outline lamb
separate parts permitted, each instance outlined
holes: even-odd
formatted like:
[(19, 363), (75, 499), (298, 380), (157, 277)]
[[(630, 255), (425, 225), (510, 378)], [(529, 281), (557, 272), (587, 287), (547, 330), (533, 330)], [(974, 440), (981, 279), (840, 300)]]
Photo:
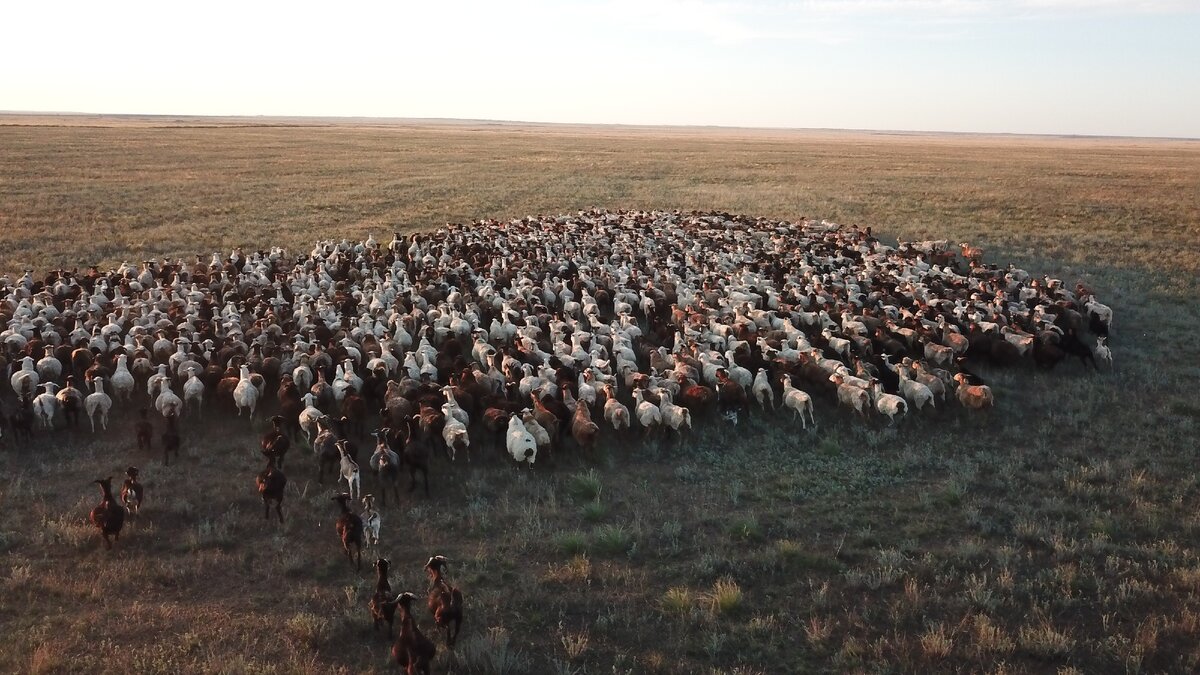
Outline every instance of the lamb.
[(107, 431), (107, 418), (112, 405), (112, 400), (104, 390), (102, 377), (97, 377), (93, 380), (94, 392), (88, 395), (85, 400), (85, 408), (93, 433), (95, 433), (95, 425), (96, 415), (99, 414), (101, 423), (103, 429)]
[(507, 450), (519, 466), (521, 462), (526, 462), (531, 468), (536, 460), (537, 450), (537, 443), (533, 436), (529, 433), (520, 417), (514, 414), (510, 417), (506, 440)]
[(138, 467), (127, 467), (126, 477), (119, 494), (127, 512), (131, 514), (137, 514), (144, 499), (144, 490), (138, 479), (139, 473)]
[(268, 456), (266, 468), (256, 476), (256, 485), (264, 506), (264, 519), (269, 519), (271, 501), (275, 503), (275, 510), (282, 525), (283, 519), (281, 508), (287, 482), (287, 478), (281, 469), (277, 468), (275, 456)]
[(90, 520), (99, 531), (108, 549), (112, 550), (112, 542), (110, 536), (119, 541), (119, 536), (125, 520), (126, 510), (116, 502), (111, 491), (111, 476), (106, 478), (98, 479), (93, 482), (99, 485), (102, 492), (102, 501), (90, 511)]
[(375, 509), (373, 495), (367, 494), (362, 497), (363, 511), (360, 517), (363, 521), (366, 543), (367, 547), (378, 547), (380, 537), (381, 517), (380, 513)]
[[(335, 528), (343, 546), (344, 553), (351, 564), (355, 564), (357, 569), (361, 569), (361, 559), (364, 531), (362, 519), (356, 514), (352, 512), (349, 506), (350, 494), (340, 493), (330, 499), (339, 503), (341, 513), (336, 521)], [(355, 553), (350, 552), (353, 547)]]
[(446, 645), (452, 648), (462, 627), (464, 597), (459, 589), (451, 585), (443, 576), (443, 571), (448, 562), (444, 556), (435, 555), (428, 560), (425, 567), (430, 580), (430, 588), (427, 605), (435, 620), (436, 625), (444, 629), (446, 633)]
[(874, 396), (874, 403), (877, 411), (889, 418), (889, 426), (894, 425), (895, 416), (898, 415), (902, 417), (907, 413), (908, 405), (904, 398), (893, 394), (884, 393), (880, 382), (876, 379), (872, 384), (872, 389)]
[(783, 400), (784, 406), (793, 410), (793, 420), (798, 416), (802, 424), (802, 429), (807, 429), (807, 423), (805, 419), (805, 412), (808, 416), (808, 420), (815, 424), (814, 407), (811, 397), (805, 392), (795, 387), (792, 383), (790, 375), (785, 374), (780, 377), (783, 388)]
[(953, 376), (958, 385), (956, 393), (961, 404), (965, 407), (978, 410), (994, 406), (994, 398), (991, 389), (986, 385), (968, 385), (965, 376), (960, 373)]

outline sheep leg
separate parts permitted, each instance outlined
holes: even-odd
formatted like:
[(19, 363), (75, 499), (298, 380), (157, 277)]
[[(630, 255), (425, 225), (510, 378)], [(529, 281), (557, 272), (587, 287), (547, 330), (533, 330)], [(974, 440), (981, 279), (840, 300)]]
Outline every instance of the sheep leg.
[(89, 413), (89, 420), (91, 427), (92, 433), (95, 433), (95, 420), (93, 414)]
[(103, 430), (107, 431), (107, 411), (102, 411), (101, 419)]

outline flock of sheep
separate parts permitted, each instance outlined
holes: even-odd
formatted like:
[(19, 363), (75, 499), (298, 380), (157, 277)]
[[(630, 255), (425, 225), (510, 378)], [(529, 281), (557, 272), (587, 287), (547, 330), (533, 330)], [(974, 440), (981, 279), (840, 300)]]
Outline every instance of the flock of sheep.
[[(566, 451), (591, 453), (597, 444), (639, 433), (649, 442), (682, 442), (710, 416), (734, 423), (784, 407), (803, 430), (816, 425), (818, 406), (842, 406), (861, 419), (878, 415), (891, 424), (956, 402), (969, 411), (995, 406), (995, 395), (975, 365), (1051, 367), (1072, 356), (1086, 366), (1113, 362), (1106, 342), (1113, 315), (1086, 287), (983, 263), (983, 250), (941, 241), (882, 243), (866, 229), (812, 221), (784, 222), (726, 214), (591, 210), (570, 215), (475, 222), (383, 241), (322, 241), (300, 257), (279, 249), (137, 265), (0, 278), (4, 382), (0, 431), (20, 443), (65, 426), (107, 430), (110, 413), (133, 416), (139, 450), (152, 447), (159, 417), (164, 463), (179, 452), (181, 419), (275, 413), (261, 443), (266, 468), (255, 478), (266, 516), (283, 519), (285, 457), (293, 445), (311, 447), (319, 481), (328, 472), (344, 485), (337, 528), (348, 558), (379, 539), (380, 514), (371, 495), (362, 495), (358, 442), (374, 437), (366, 460), (381, 499), (398, 498), (401, 476), (408, 472), (410, 492), (421, 479), (427, 495), (434, 456), (445, 452), (449, 463), (484, 459), (492, 451), (521, 466)], [(433, 654), (408, 611), (409, 594), (391, 595), (385, 560), (379, 559), (379, 588), (370, 610), (377, 623), (402, 609), (397, 659), (421, 673)], [(104, 498), (91, 516), (107, 542), (145, 495), (131, 466), (117, 502), (108, 479), (99, 480)], [(461, 593), (445, 583), (437, 556), (431, 561), (431, 607), (443, 627), (462, 619)]]

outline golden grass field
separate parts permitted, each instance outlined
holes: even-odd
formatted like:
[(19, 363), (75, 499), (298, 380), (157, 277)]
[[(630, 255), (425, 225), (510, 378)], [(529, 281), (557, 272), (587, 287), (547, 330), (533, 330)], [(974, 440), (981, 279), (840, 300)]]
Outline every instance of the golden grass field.
[[(519, 474), (497, 457), (468, 467), (435, 463), (432, 498), (416, 495), (384, 509), (382, 552), (393, 561), (393, 587), (424, 592), (423, 561), (437, 551), (452, 559), (450, 575), (467, 593), (467, 621), (457, 650), (438, 655), (437, 673), (1194, 672), (1200, 668), (1200, 482), (1196, 465), (1200, 372), (1200, 142), (1112, 139), (362, 121), (0, 116), (0, 272), (69, 267), (280, 246), (306, 251), (317, 238), (362, 238), (480, 218), (564, 212), (593, 207), (725, 210), (788, 219), (807, 216), (872, 226), (884, 238), (946, 238), (983, 245), (989, 261), (1087, 282), (1114, 311), (1114, 370), (1093, 374), (1070, 362), (1048, 374), (1028, 368), (989, 373), (999, 407), (987, 420), (950, 410), (902, 424), (859, 423), (818, 400), (818, 429), (803, 434), (786, 416), (759, 415), (737, 430), (714, 423), (679, 449), (607, 441), (599, 461), (571, 457)], [(335, 508), (303, 449), (290, 454), (286, 525), (264, 522), (254, 485), (261, 428), (211, 412), (205, 422), (184, 419), (184, 458), (170, 467), (134, 450), (130, 415), (117, 415), (108, 433), (42, 432), (28, 448), (0, 443), (0, 615), (2, 672), (387, 672), (388, 639), (372, 634), (366, 608), (374, 577), (347, 566), (332, 530)], [(98, 497), (92, 478), (121, 474), (130, 463), (141, 467), (149, 501), (110, 554), (85, 519)]]

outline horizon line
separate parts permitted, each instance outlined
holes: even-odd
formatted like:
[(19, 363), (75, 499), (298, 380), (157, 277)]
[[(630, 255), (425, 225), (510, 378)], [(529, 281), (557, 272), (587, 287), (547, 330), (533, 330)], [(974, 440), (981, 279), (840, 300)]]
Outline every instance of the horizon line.
[[(221, 120), (264, 120), (363, 121), (510, 125), (565, 127), (599, 127), (641, 129), (706, 129), (739, 131), (816, 132), (843, 132), (877, 134), (1034, 137), (1065, 139), (1175, 141), (1200, 141), (1200, 136), (1159, 136), (1128, 134), (1099, 134), (997, 131), (957, 131), (943, 130), (810, 127), (756, 126), (709, 124), (663, 124), (598, 122), (553, 122), (480, 118), (379, 116), (369, 115), (243, 114), (165, 113), (125, 113), (66, 111), (0, 110), (0, 117), (28, 116), (33, 117), (78, 117)], [(0, 122), (0, 126), (39, 126), (34, 124), (23, 125)]]

